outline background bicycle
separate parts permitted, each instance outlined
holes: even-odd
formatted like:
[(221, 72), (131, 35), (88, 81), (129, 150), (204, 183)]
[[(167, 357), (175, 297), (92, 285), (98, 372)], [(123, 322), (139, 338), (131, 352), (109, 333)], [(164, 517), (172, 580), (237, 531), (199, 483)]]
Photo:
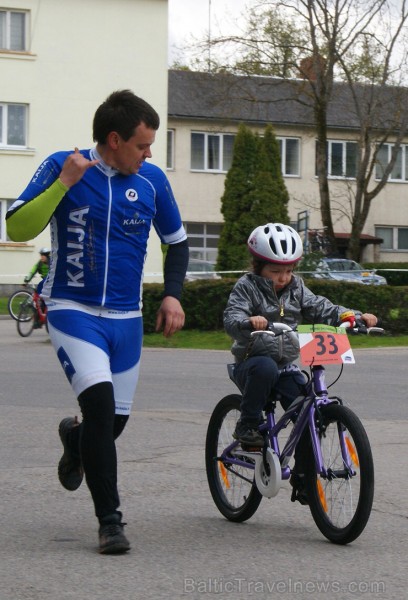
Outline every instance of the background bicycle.
[[(295, 400), (276, 423), (275, 416), (276, 399), (272, 398), (265, 410), (265, 421), (258, 427), (265, 440), (263, 449), (246, 447), (233, 439), (232, 434), (240, 414), (241, 395), (229, 394), (218, 403), (210, 419), (206, 441), (206, 465), (209, 487), (216, 506), (227, 519), (238, 522), (249, 519), (256, 511), (263, 497), (271, 498), (278, 493), (284, 481), (292, 483), (292, 500), (308, 505), (315, 523), (326, 538), (335, 543), (346, 544), (357, 538), (365, 528), (371, 512), (374, 489), (374, 468), (369, 440), (361, 422), (338, 396), (328, 396), (323, 363), (344, 363), (355, 362), (345, 333), (326, 326), (315, 326), (301, 342), (303, 361), (311, 367), (305, 396)], [(354, 333), (368, 333), (366, 327), (354, 328)], [(282, 443), (281, 434), (289, 427), (289, 436)], [(377, 327), (372, 329), (382, 333)], [(290, 464), (294, 456), (296, 461)]]
[(17, 330), (20, 336), (27, 337), (31, 334), (34, 329), (40, 329), (44, 324), (48, 332), (47, 321), (47, 309), (45, 304), (35, 289), (32, 294), (22, 301), (17, 319)]
[(10, 315), (14, 320), (18, 320), (19, 313), (22, 305), (25, 301), (31, 297), (36, 288), (32, 285), (26, 284), (25, 287), (18, 290), (11, 294), (8, 300), (8, 311)]

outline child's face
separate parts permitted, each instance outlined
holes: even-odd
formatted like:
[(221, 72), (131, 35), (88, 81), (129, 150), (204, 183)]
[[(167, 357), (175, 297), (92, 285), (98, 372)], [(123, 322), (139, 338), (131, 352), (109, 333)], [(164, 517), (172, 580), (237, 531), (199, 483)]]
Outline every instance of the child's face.
[(260, 273), (261, 276), (268, 279), (273, 282), (275, 289), (278, 291), (282, 289), (290, 283), (292, 276), (294, 265), (279, 265), (268, 263), (262, 269)]

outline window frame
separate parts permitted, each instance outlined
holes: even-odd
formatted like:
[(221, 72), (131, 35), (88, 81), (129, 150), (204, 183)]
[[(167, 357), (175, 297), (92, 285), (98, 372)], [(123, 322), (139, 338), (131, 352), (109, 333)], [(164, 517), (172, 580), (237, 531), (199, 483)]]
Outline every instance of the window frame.
[(13, 203), (15, 201), (5, 198), (0, 198), (0, 242), (4, 243), (5, 242), (11, 242), (7, 235), (6, 226), (6, 221), (5, 217), (8, 209)]
[[(350, 180), (352, 181), (356, 179), (358, 166), (358, 154), (356, 151), (355, 160), (355, 171), (353, 175), (347, 175), (348, 165), (348, 157), (347, 146), (352, 145), (357, 149), (358, 145), (358, 141), (347, 139), (337, 139), (331, 138), (327, 140), (327, 161), (326, 170), (328, 179), (335, 180)], [(342, 147), (341, 165), (341, 175), (337, 174), (333, 174), (333, 145), (337, 144)], [(315, 173), (317, 177), (317, 141), (316, 139), (315, 148)]]
[[(219, 241), (223, 223), (217, 223), (201, 222), (185, 221), (184, 225), (189, 243), (190, 255), (193, 258), (200, 260), (205, 260), (215, 264), (217, 258)], [(190, 241), (192, 237), (203, 239), (203, 246), (195, 246)], [(219, 228), (218, 233), (211, 233), (207, 230), (215, 226)], [(202, 232), (192, 231), (189, 232), (189, 226), (192, 228), (202, 227)], [(208, 240), (217, 240), (216, 245), (208, 245)]]
[[(401, 144), (398, 153), (400, 157), (400, 164), (398, 161), (398, 156), (393, 168), (393, 170), (388, 177), (387, 182), (392, 183), (408, 183), (408, 144)], [(391, 160), (391, 155), (395, 144), (391, 142), (385, 142), (377, 148), (377, 157), (375, 168), (375, 180), (380, 182), (382, 175), (378, 176), (378, 171), (380, 168), (383, 172)], [(381, 150), (387, 147), (387, 162), (384, 164), (378, 161)], [(392, 177), (394, 171), (398, 166), (399, 164), (401, 171), (401, 178)]]
[[(0, 46), (0, 52), (28, 53), (28, 43), (29, 21), (29, 17), (30, 11), (16, 8), (6, 8), (0, 7), (0, 13), (5, 13), (5, 18), (4, 31), (5, 45), (4, 47)], [(11, 22), (12, 14), (20, 14), (24, 16), (23, 25), (24, 31), (21, 32), (21, 36), (23, 40), (23, 48), (16, 49), (11, 47), (11, 36), (12, 26)]]
[(169, 128), (167, 131), (167, 141), (166, 164), (166, 170), (173, 171), (175, 168), (175, 156), (174, 152), (175, 146), (175, 129)]
[(407, 244), (407, 248), (399, 247), (399, 234), (401, 230), (408, 231), (408, 226), (399, 226), (385, 225), (383, 226), (375, 226), (375, 233), (376, 237), (382, 238), (384, 237), (382, 231), (387, 230), (391, 230), (392, 247), (384, 247), (381, 243), (380, 247), (380, 251), (383, 252), (388, 253), (392, 252), (397, 253), (404, 253), (408, 252), (408, 242)]
[[(225, 138), (232, 137), (234, 141), (236, 137), (236, 133), (224, 132), (206, 132), (195, 130), (191, 130), (190, 135), (190, 172), (227, 173), (231, 166), (232, 162), (232, 152), (231, 155), (231, 164), (228, 166), (225, 165), (226, 160), (225, 153)], [(202, 168), (194, 167), (192, 166), (193, 160), (193, 136), (202, 136), (204, 141), (202, 150), (203, 160), (203, 164)], [(208, 166), (210, 162), (210, 143), (209, 145), (210, 138), (219, 139), (218, 149), (218, 168), (211, 168)]]
[[(9, 102), (0, 102), (0, 149), (24, 149), (28, 148), (28, 105), (23, 103)], [(12, 144), (8, 143), (9, 133), (9, 110), (10, 106), (19, 106), (24, 108), (24, 129), (23, 134), (24, 140), (24, 144)]]
[[(293, 178), (295, 177), (299, 178), (301, 175), (301, 155), (300, 151), (301, 145), (301, 138), (293, 136), (276, 136), (277, 141), (278, 139), (280, 153), (281, 163), (281, 170), (283, 177)], [(297, 141), (297, 173), (288, 173), (287, 168), (288, 158), (287, 141)]]

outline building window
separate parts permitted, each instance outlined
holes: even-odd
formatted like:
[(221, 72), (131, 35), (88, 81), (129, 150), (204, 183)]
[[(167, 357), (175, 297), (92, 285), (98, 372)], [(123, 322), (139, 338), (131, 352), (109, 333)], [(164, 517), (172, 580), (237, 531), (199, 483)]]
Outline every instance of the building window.
[(11, 205), (13, 201), (12, 200), (0, 199), (0, 241), (4, 242), (10, 240), (7, 236), (6, 229), (6, 223), (5, 219), (6, 213), (8, 209)]
[(283, 176), (300, 176), (300, 144), (298, 138), (284, 138), (278, 137), (277, 140), (278, 140), (281, 159), (281, 167)]
[(27, 12), (0, 9), (0, 50), (17, 51), (26, 51), (27, 45), (26, 35), (27, 29)]
[[(397, 154), (397, 157), (392, 171), (389, 176), (389, 181), (408, 181), (408, 146), (404, 145), (401, 145)], [(386, 143), (380, 146), (377, 151), (376, 174), (376, 179), (381, 179), (388, 164), (390, 164), (392, 152), (394, 145)]]
[(198, 223), (186, 222), (184, 224), (187, 234), (190, 252), (190, 257), (196, 259), (205, 260), (215, 264), (218, 252), (218, 244), (222, 225), (214, 223)]
[[(336, 140), (328, 140), (327, 145), (327, 173), (329, 177), (343, 179), (353, 179), (357, 176), (358, 160), (358, 146), (357, 142), (342, 141)], [(317, 165), (316, 167), (316, 175), (317, 173)]]
[(408, 252), (408, 227), (375, 227), (375, 235), (378, 237), (384, 239), (380, 246), (381, 251), (401, 251)]
[(191, 170), (199, 171), (222, 172), (227, 172), (230, 168), (232, 163), (233, 147), (235, 135), (231, 134), (219, 134), (192, 132), (191, 137)]
[(26, 147), (27, 143), (27, 106), (22, 104), (12, 104), (0, 103), (0, 147), (3, 146)]
[(173, 170), (174, 168), (174, 149), (175, 131), (171, 129), (170, 128), (167, 132), (167, 159), (166, 166), (167, 170)]

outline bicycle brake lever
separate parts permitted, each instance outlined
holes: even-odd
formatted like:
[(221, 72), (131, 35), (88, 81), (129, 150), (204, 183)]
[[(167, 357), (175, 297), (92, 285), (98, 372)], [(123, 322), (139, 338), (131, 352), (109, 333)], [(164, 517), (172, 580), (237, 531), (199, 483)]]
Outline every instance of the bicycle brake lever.
[(378, 335), (384, 334), (384, 329), (380, 327), (376, 326), (375, 327), (371, 327), (367, 328), (367, 334), (380, 334)]

